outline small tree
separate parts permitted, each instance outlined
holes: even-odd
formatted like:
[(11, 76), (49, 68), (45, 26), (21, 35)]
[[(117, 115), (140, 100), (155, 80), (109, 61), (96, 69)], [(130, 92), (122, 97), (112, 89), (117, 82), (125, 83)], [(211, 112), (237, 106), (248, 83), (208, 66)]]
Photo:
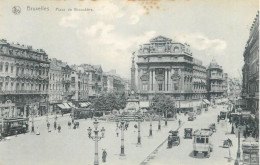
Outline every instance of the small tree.
[(175, 116), (176, 112), (175, 114), (175, 102), (171, 99), (172, 98), (163, 94), (157, 94), (153, 97), (152, 102), (150, 106), (150, 109), (155, 110), (153, 111), (159, 113), (157, 114), (163, 113), (165, 117), (166, 115), (166, 111), (167, 113), (169, 112), (173, 112)]

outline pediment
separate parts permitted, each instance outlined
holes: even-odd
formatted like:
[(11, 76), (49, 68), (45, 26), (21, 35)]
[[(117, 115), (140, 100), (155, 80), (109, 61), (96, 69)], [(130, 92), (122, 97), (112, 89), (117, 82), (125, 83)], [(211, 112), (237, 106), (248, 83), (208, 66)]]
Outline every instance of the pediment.
[(139, 78), (143, 81), (148, 81), (149, 79), (149, 75), (148, 74), (144, 74)]
[(150, 40), (150, 42), (163, 42), (170, 41), (171, 43), (172, 39), (162, 36), (158, 36)]

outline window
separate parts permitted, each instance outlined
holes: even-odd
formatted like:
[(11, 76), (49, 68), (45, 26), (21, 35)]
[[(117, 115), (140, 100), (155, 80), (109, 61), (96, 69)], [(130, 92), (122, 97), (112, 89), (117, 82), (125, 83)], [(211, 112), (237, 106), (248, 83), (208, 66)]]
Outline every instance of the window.
[(73, 83), (75, 83), (75, 77), (71, 77), (72, 84)]
[(15, 67), (11, 66), (11, 73), (13, 73), (13, 68)]
[(205, 143), (205, 138), (196, 138), (196, 143)]
[(8, 87), (9, 83), (7, 81), (5, 84), (5, 90), (8, 90)]
[(21, 69), (21, 74), (24, 74), (24, 68)]
[(145, 91), (149, 90), (148, 89), (147, 90), (148, 86), (147, 84), (143, 84), (143, 90)]
[(179, 50), (179, 48), (178, 47), (174, 47), (174, 52), (178, 52)]
[(3, 65), (4, 64), (0, 63), (0, 71), (3, 71)]
[(11, 90), (13, 90), (13, 81), (11, 84)]
[(162, 84), (158, 84), (159, 91), (162, 91)]
[(5, 72), (8, 72), (8, 64), (6, 64), (5, 67)]

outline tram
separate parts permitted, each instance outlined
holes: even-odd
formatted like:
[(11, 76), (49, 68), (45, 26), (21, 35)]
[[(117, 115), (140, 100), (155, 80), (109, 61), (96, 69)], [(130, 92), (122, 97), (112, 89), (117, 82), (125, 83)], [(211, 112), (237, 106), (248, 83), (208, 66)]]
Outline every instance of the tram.
[[(4, 118), (2, 123), (1, 121), (0, 123), (1, 131), (1, 136), (3, 137), (19, 134), (28, 132), (28, 128), (29, 126), (28, 121), (29, 123), (29, 118), (15, 117), (17, 118)], [(3, 123), (3, 126), (2, 124)]]

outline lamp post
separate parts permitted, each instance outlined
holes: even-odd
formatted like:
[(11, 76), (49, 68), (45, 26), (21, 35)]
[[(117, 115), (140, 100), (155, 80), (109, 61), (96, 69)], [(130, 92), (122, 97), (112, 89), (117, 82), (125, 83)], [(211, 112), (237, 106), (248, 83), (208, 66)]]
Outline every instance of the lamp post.
[(150, 112), (150, 126), (149, 135), (151, 138), (152, 134), (152, 112)]
[[(98, 141), (101, 140), (102, 136), (101, 137), (99, 136), (98, 135), (99, 130), (97, 130), (98, 128), (98, 123), (99, 123), (96, 118), (94, 122), (93, 121), (94, 129), (94, 134), (95, 134), (94, 136), (90, 136), (93, 141), (94, 139), (95, 143), (95, 148), (94, 161), (94, 165), (99, 165), (98, 152)], [(91, 133), (91, 129), (87, 129), (90, 130)], [(103, 128), (103, 132), (105, 131)]]
[(2, 109), (1, 113), (2, 119), (2, 123), (1, 134), (2, 140), (4, 136), (4, 112), (3, 114), (4, 109)]
[(141, 145), (141, 141), (140, 128), (141, 117), (139, 114), (138, 119), (138, 136), (137, 141), (138, 139), (137, 145)]
[(158, 126), (158, 130), (161, 130), (161, 115), (159, 111), (159, 115)]
[(238, 145), (237, 156), (235, 161), (235, 165), (239, 165), (240, 157), (240, 131), (241, 127), (239, 125), (238, 130)]
[(165, 126), (167, 126), (167, 110), (166, 108), (165, 119)]
[(122, 117), (121, 119), (121, 126), (120, 124), (121, 128), (121, 148), (120, 146), (121, 149), (120, 156), (125, 156), (124, 149), (124, 136), (125, 122)]
[(35, 133), (34, 132), (34, 110), (35, 110), (33, 106), (31, 106), (31, 113), (32, 121), (32, 125), (31, 132)]

